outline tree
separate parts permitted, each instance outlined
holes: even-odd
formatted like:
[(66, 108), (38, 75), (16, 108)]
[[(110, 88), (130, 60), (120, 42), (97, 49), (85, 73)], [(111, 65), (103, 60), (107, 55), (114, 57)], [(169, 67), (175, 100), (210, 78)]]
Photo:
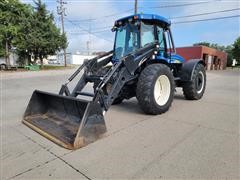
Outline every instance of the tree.
[(240, 63), (240, 37), (238, 37), (235, 41), (233, 45), (233, 46), (232, 52), (233, 58), (237, 60), (238, 64)]
[(56, 51), (59, 51), (67, 46), (67, 39), (65, 34), (61, 34), (60, 29), (58, 29), (54, 23), (54, 19), (53, 15), (49, 13), (46, 9), (45, 3), (44, 5), (41, 1), (42, 0), (36, 0), (35, 3), (36, 7), (34, 8), (33, 15), (27, 19), (29, 20), (23, 23), (26, 24), (23, 26), (22, 31), (24, 32), (25, 36), (23, 37), (24, 41), (19, 42), (18, 46), (19, 54), (25, 55), (24, 51), (25, 52), (29, 55), (33, 56), (35, 63), (38, 58), (41, 62), (41, 67), (43, 67), (43, 59), (48, 57), (46, 56), (51, 55), (52, 55), (56, 53)]
[(233, 57), (232, 53), (232, 49), (233, 49), (232, 45), (227, 45), (229, 46), (226, 46), (224, 51), (227, 53), (227, 65), (228, 67), (232, 66)]
[(14, 47), (19, 57), (19, 62), (24, 65), (27, 59), (29, 64), (32, 56), (34, 58), (34, 62), (39, 59), (41, 62), (41, 66), (43, 66), (43, 58), (45, 58), (49, 55), (53, 55), (54, 54), (62, 49), (67, 47), (67, 39), (65, 34), (61, 34), (60, 29), (58, 29), (54, 23), (54, 19), (53, 15), (46, 10), (46, 6), (39, 0), (35, 1), (35, 8), (29, 5), (24, 4), (16, 0), (1, 0), (0, 5), (0, 56), (6, 56), (6, 62), (9, 66), (9, 51)]
[(210, 47), (210, 43), (208, 42), (204, 42), (206, 41), (202, 42), (201, 42), (193, 44), (193, 46), (198, 46), (202, 45), (205, 46)]
[(21, 24), (22, 18), (27, 11), (28, 7), (27, 5), (21, 3), (17, 0), (2, 0), (0, 3), (0, 23), (1, 21), (0, 28), (0, 42), (1, 46), (0, 51), (0, 56), (5, 56), (6, 60), (6, 64), (9, 66), (10, 65), (9, 56), (9, 52), (11, 49), (13, 45), (15, 40), (17, 39), (20, 34), (18, 33), (21, 26)]
[(219, 45), (215, 43), (204, 42), (201, 42), (193, 44), (193, 46), (197, 46), (201, 45), (209, 47), (222, 51), (224, 51), (226, 47), (224, 46)]

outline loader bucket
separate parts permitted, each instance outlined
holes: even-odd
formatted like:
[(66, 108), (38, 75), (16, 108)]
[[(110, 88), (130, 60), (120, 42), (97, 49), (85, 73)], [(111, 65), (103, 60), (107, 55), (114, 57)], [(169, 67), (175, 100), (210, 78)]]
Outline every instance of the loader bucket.
[(82, 100), (74, 97), (66, 96), (59, 95), (41, 91), (35, 90), (33, 93), (24, 115), (23, 122), (25, 124), (42, 135), (54, 142), (68, 149), (76, 149), (84, 146), (98, 139), (102, 134), (106, 132), (106, 128), (105, 123), (100, 104), (92, 101)]

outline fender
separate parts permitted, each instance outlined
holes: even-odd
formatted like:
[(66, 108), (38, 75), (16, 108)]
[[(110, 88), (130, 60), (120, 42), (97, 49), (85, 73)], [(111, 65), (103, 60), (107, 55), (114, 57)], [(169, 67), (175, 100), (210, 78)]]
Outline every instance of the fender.
[(199, 63), (204, 65), (205, 67), (205, 65), (202, 59), (193, 59), (189, 60), (185, 62), (182, 64), (182, 68), (180, 73), (180, 77), (181, 81), (191, 81), (192, 79), (193, 74), (194, 70), (195, 69), (197, 64), (199, 64)]

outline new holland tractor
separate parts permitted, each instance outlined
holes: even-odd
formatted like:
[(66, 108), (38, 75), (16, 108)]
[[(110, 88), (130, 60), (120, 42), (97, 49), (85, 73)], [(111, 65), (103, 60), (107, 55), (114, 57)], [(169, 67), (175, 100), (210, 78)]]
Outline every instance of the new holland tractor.
[[(61, 88), (58, 94), (56, 94), (35, 90), (33, 93), (24, 115), (23, 123), (54, 142), (68, 149), (76, 149), (84, 146), (96, 140), (106, 132), (106, 127), (104, 117), (105, 112), (109, 109), (112, 104), (119, 104), (124, 100), (136, 97), (140, 107), (145, 113), (155, 115), (166, 112), (172, 104), (176, 87), (182, 87), (185, 98), (189, 100), (198, 100), (203, 96), (206, 84), (206, 75), (204, 66), (204, 62), (200, 59), (195, 59), (186, 61), (180, 56), (176, 54), (172, 34), (170, 28), (171, 22), (163, 17), (151, 14), (136, 14), (116, 20), (112, 30), (115, 34), (115, 40), (113, 50), (85, 62), (78, 68)], [(84, 88), (88, 83), (92, 85), (92, 91), (84, 91)], [(77, 82), (74, 88), (70, 91), (69, 83), (74, 83), (73, 78)]]

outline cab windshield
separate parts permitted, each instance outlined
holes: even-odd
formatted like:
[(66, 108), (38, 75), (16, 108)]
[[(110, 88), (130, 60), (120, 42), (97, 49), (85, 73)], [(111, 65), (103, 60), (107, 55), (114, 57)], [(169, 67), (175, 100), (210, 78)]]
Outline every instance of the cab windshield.
[(139, 26), (138, 26), (135, 24), (128, 23), (123, 26), (121, 26), (116, 30), (116, 34), (114, 50), (114, 58), (116, 59), (120, 59), (130, 53), (140, 48), (140, 39)]

